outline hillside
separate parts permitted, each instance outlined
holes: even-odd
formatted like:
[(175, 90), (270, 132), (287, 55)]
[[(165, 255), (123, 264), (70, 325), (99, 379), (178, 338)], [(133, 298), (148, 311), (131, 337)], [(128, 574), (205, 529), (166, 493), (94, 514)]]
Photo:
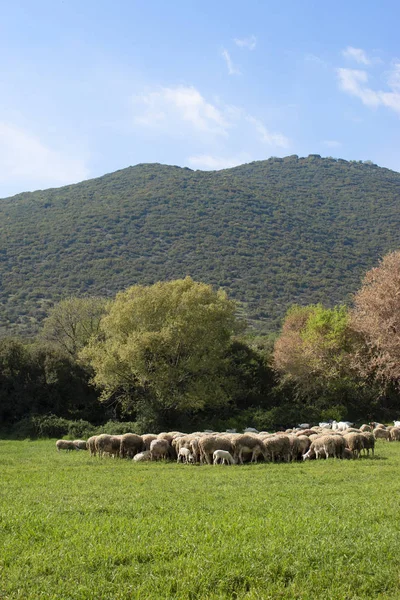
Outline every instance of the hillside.
[(96, 294), (111, 295), (134, 283), (146, 284), (190, 275), (196, 279), (226, 288), (231, 297), (243, 303), (243, 309), (262, 331), (277, 328), (286, 308), (292, 303), (322, 302), (327, 305), (347, 301), (360, 284), (360, 277), (386, 252), (400, 247), (400, 174), (371, 164), (311, 156), (307, 158), (290, 157), (256, 162), (217, 172), (205, 172), (156, 164), (142, 164), (75, 185), (23, 194), (0, 200), (0, 298), (1, 306), (0, 333), (34, 333), (50, 303), (68, 295)]

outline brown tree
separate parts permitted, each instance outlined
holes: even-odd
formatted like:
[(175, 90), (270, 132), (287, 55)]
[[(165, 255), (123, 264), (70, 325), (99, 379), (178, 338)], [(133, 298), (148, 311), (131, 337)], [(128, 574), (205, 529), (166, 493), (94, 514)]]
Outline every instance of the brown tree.
[(378, 379), (385, 383), (393, 382), (400, 383), (400, 250), (388, 254), (383, 258), (378, 266), (367, 272), (361, 288), (354, 297), (354, 308), (351, 312), (351, 326), (364, 337), (367, 351), (361, 353), (356, 357), (358, 369), (363, 375), (372, 374)]

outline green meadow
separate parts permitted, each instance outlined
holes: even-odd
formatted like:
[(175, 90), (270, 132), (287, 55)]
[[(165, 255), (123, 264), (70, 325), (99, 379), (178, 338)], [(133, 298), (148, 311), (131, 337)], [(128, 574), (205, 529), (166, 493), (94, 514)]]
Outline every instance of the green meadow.
[(150, 463), (136, 464), (131, 461), (92, 458), (85, 452), (57, 453), (54, 440), (40, 441), (0, 441), (0, 599), (114, 600), (123, 599), (218, 599), (222, 598), (340, 600), (400, 598), (400, 443), (377, 442), (376, 457), (350, 461), (314, 461), (302, 464), (266, 464), (225, 467), (178, 465), (174, 463)]

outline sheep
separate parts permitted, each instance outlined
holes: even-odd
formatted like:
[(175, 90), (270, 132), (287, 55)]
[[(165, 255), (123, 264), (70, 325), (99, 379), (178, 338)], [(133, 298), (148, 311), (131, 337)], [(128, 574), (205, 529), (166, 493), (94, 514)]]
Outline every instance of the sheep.
[(91, 436), (87, 441), (87, 447), (89, 451), (90, 456), (96, 456), (97, 452), (96, 447), (95, 441), (96, 443), (97, 436)]
[(393, 427), (390, 431), (390, 436), (389, 441), (400, 441), (400, 427)]
[(207, 464), (211, 464), (213, 459), (213, 454), (215, 450), (225, 450), (231, 453), (233, 452), (233, 447), (229, 437), (225, 437), (214, 435), (210, 435), (199, 439), (200, 462), (206, 462)]
[(319, 427), (325, 429), (332, 429), (332, 423), (328, 422), (321, 422), (320, 424), (319, 422)]
[(277, 435), (262, 439), (263, 440), (265, 451), (264, 455), (266, 460), (274, 462), (276, 460), (282, 460), (285, 462), (289, 462), (291, 458), (292, 454), (292, 450), (289, 437), (282, 435)]
[(73, 441), (67, 440), (57, 440), (56, 445), (57, 451), (64, 450), (68, 451), (75, 450), (76, 450), (76, 446), (75, 446)]
[(121, 435), (114, 435), (102, 434), (97, 436), (95, 442), (95, 446), (97, 452), (100, 458), (106, 453), (114, 457), (119, 457), (120, 451)]
[(372, 432), (372, 427), (370, 425), (364, 424), (362, 426), (361, 424), (360, 431), (363, 432)]
[(151, 460), (151, 453), (149, 450), (145, 450), (135, 455), (132, 460), (135, 462), (142, 462)]
[(390, 432), (385, 429), (378, 427), (373, 430), (373, 434), (376, 440), (377, 439), (386, 439), (388, 442), (390, 437)]
[(231, 454), (227, 451), (223, 450), (215, 450), (213, 454), (213, 463), (214, 465), (221, 464), (226, 464), (231, 465), (235, 464), (235, 461)]
[(124, 457), (132, 458), (144, 449), (144, 446), (142, 437), (136, 434), (132, 433), (127, 433), (121, 436), (120, 447), (120, 454), (121, 458), (126, 458)]
[(363, 442), (362, 433), (357, 433), (351, 432), (343, 435), (347, 448), (351, 451), (356, 458), (360, 456), (361, 451), (363, 448)]
[(313, 429), (308, 429), (304, 430), (300, 430), (295, 433), (295, 435), (303, 435), (310, 436), (308, 435), (313, 435), (317, 432)]
[(368, 457), (369, 455), (369, 450), (373, 451), (372, 452), (372, 455), (374, 455), (375, 442), (375, 438), (372, 432), (368, 432), (366, 431), (362, 433), (361, 433), (363, 445), (363, 449), (367, 454)]
[(157, 435), (153, 434), (144, 434), (142, 437), (143, 442), (145, 449), (145, 450), (149, 451), (151, 442), (155, 439), (157, 439)]
[(309, 437), (307, 436), (296, 436), (298, 440), (298, 453), (296, 457), (295, 458), (296, 460), (300, 459), (301, 460), (302, 455), (306, 453), (311, 445), (311, 441)]
[(336, 430), (343, 431), (349, 428), (350, 427), (352, 427), (353, 423), (345, 421), (336, 422), (335, 419), (332, 423), (332, 430)]
[(393, 424), (394, 422), (394, 427), (396, 427), (400, 428), (400, 421), (394, 421)]
[(74, 444), (76, 449), (79, 450), (86, 450), (87, 448), (87, 442), (84, 440), (74, 440), (73, 443)]
[(152, 441), (150, 445), (151, 460), (166, 459), (168, 457), (170, 449), (170, 445), (166, 439), (160, 438), (162, 439), (157, 439)]
[(346, 459), (354, 459), (354, 455), (352, 451), (349, 448), (345, 447), (343, 457), (341, 458)]
[(303, 456), (303, 461), (310, 457), (308, 454), (314, 452), (317, 459), (321, 456), (328, 458), (331, 456), (334, 458), (343, 458), (345, 446), (345, 441), (342, 436), (325, 435), (318, 438), (313, 441), (308, 452)]
[(177, 463), (184, 463), (188, 464), (190, 462), (194, 462), (194, 458), (192, 454), (188, 448), (184, 447), (181, 447), (179, 451), (177, 459)]
[(251, 462), (256, 462), (260, 454), (265, 456), (265, 447), (263, 441), (259, 438), (253, 435), (249, 434), (245, 434), (234, 437), (232, 440), (233, 456), (235, 461), (243, 465), (243, 453), (251, 453)]

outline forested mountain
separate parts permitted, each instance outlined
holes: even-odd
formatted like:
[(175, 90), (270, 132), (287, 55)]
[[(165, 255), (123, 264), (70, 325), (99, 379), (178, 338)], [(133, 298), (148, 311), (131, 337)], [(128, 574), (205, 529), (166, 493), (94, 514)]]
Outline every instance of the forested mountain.
[(1, 333), (34, 333), (51, 303), (68, 295), (113, 295), (118, 291), (136, 283), (150, 284), (158, 280), (169, 280), (191, 275), (194, 279), (226, 288), (230, 297), (243, 303), (243, 310), (262, 331), (276, 329), (289, 304), (321, 302), (328, 306), (349, 300), (365, 271), (375, 265), (382, 254), (400, 247), (400, 174), (369, 163), (350, 162), (311, 155), (307, 158), (273, 158), (217, 172), (205, 172), (157, 164), (143, 164), (74, 185), (19, 195), (0, 200), (0, 221)]

